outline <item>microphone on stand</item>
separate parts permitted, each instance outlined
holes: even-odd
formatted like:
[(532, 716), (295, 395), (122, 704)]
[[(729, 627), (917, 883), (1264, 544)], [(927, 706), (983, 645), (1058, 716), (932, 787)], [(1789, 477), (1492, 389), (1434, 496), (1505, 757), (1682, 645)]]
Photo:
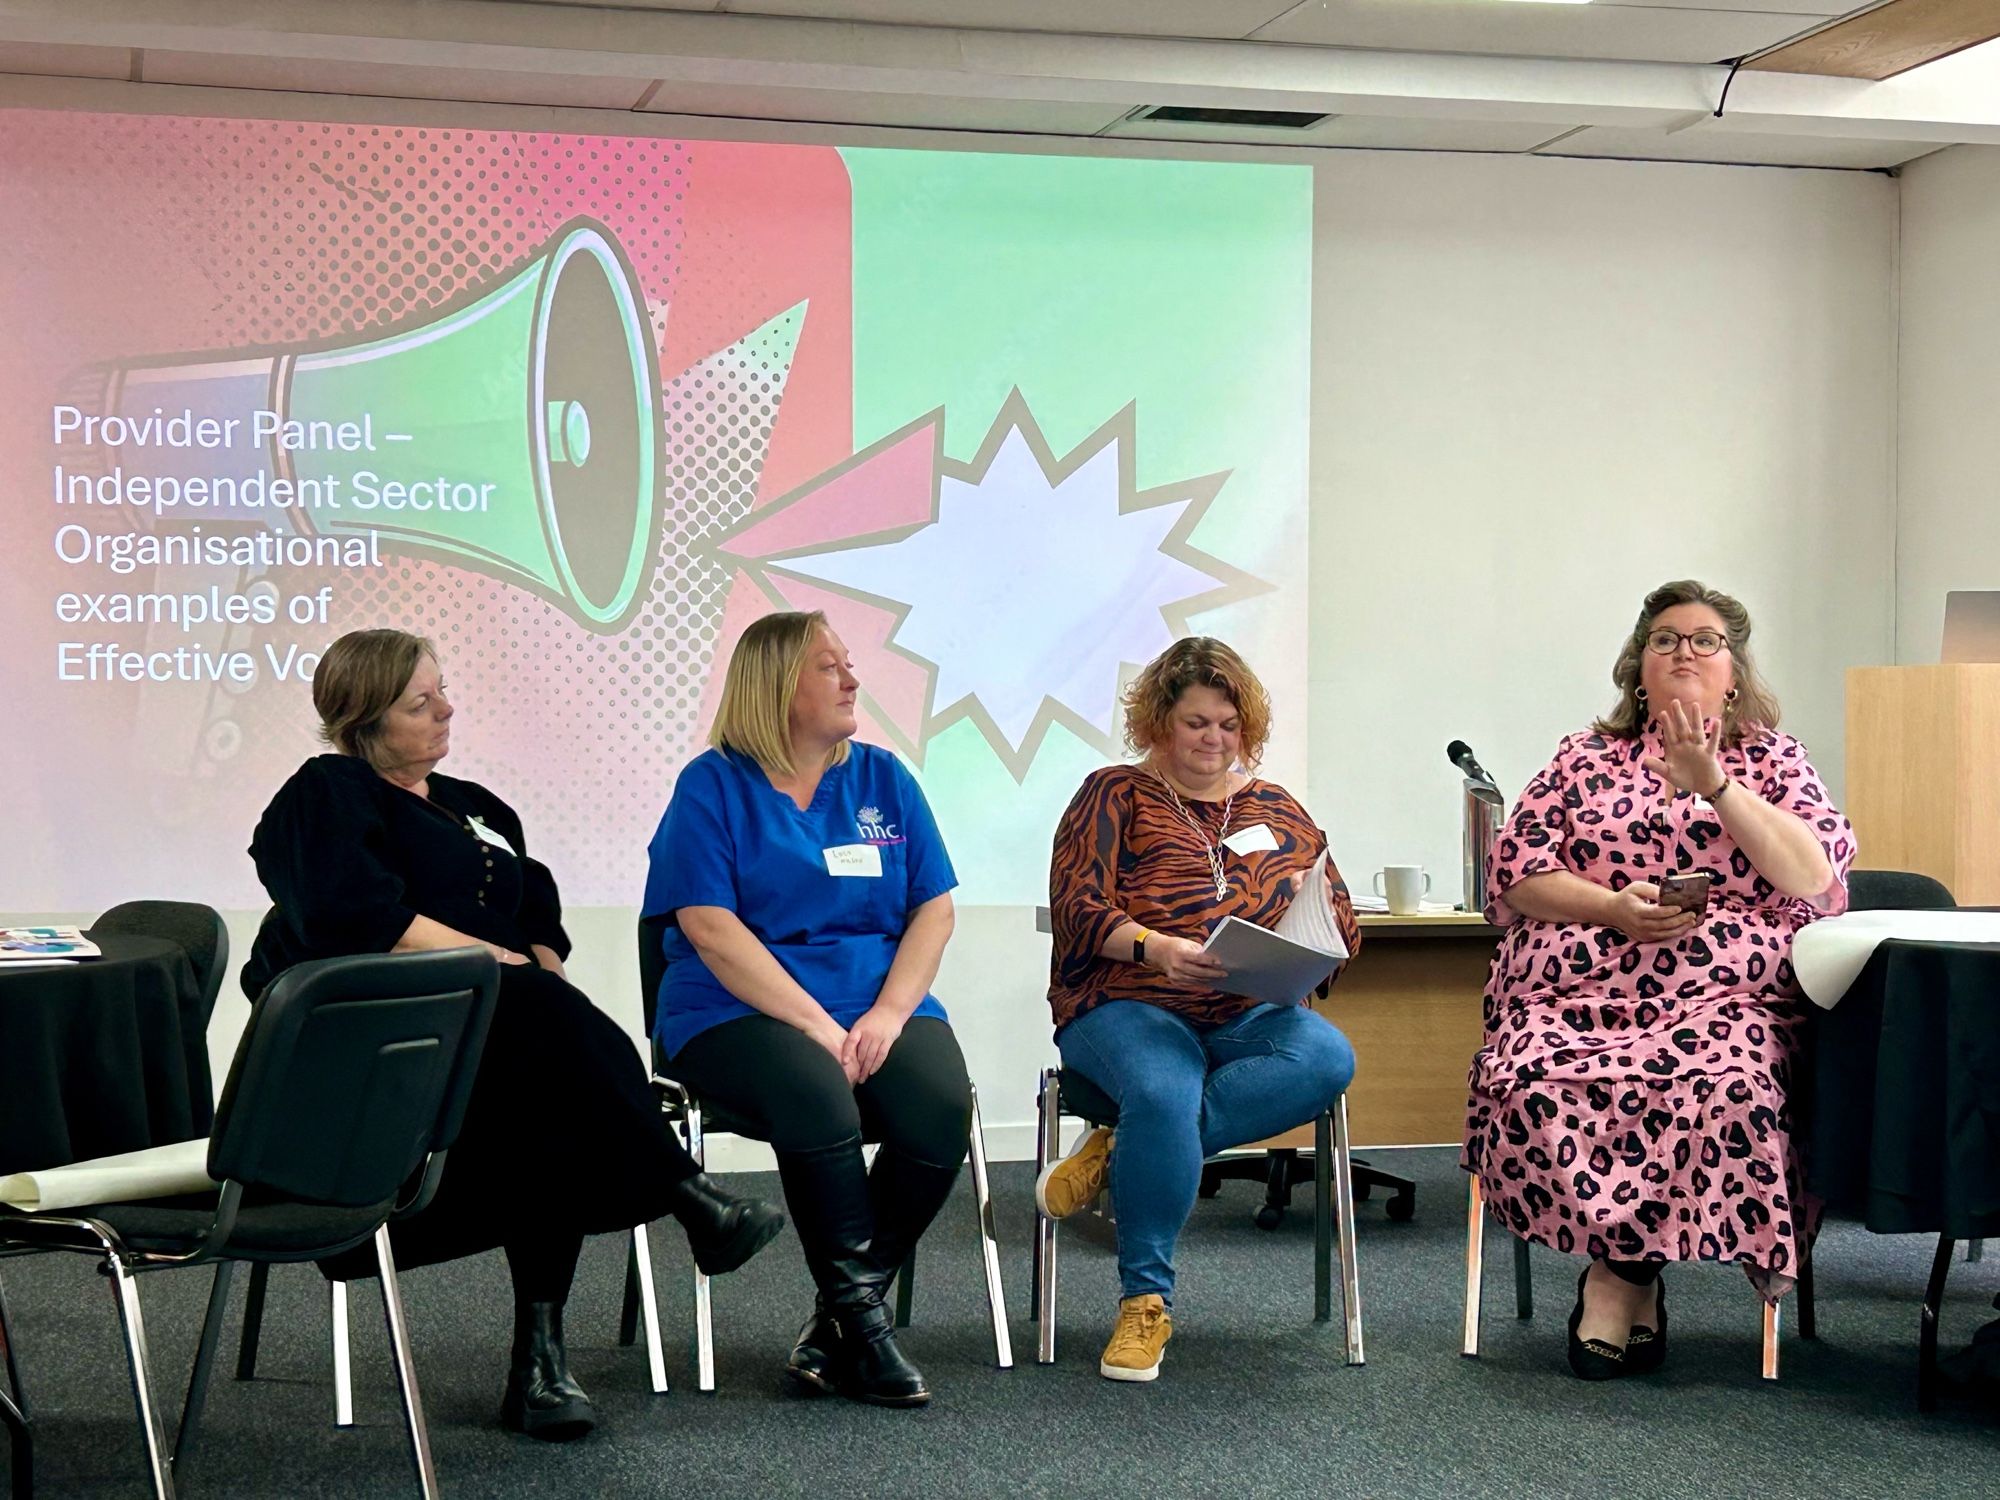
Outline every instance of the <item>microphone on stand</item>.
[(1452, 740), (1447, 747), (1448, 760), (1468, 778), (1488, 786), (1495, 786), (1493, 779), (1480, 764), (1468, 744), (1462, 740)]

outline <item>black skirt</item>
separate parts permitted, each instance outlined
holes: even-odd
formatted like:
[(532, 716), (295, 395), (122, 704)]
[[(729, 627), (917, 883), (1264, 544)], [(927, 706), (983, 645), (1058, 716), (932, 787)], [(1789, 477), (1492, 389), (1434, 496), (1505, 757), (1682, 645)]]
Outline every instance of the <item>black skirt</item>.
[[(633, 1043), (616, 1024), (567, 981), (533, 966), (504, 965), (498, 1002), (463, 1125), (430, 1206), (391, 1225), (392, 1248), (399, 1269), (442, 1262), (499, 1247), (524, 1235), (593, 1234), (619, 1231), (663, 1216), (672, 1187), (698, 1171), (664, 1118)], [(374, 1250), (365, 1245), (321, 1264), (329, 1276), (345, 1279), (374, 1274)]]

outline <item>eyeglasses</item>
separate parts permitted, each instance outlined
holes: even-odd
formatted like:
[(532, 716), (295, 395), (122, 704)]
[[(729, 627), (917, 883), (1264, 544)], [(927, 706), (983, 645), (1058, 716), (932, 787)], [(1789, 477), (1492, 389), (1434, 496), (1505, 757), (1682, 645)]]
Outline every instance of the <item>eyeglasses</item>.
[(1689, 634), (1661, 627), (1650, 632), (1645, 639), (1646, 648), (1655, 654), (1672, 655), (1684, 640), (1695, 655), (1703, 657), (1712, 657), (1728, 645), (1727, 636), (1714, 630), (1699, 630)]

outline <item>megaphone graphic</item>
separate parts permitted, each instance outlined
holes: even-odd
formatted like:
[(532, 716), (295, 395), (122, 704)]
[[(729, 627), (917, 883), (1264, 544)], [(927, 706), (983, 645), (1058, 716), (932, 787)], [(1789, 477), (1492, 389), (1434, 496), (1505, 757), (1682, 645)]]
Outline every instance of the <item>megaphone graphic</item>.
[(293, 535), (378, 536), (382, 551), (433, 557), (532, 589), (593, 630), (616, 631), (642, 603), (655, 566), (659, 525), (659, 383), (654, 340), (634, 272), (608, 227), (576, 217), (501, 282), (380, 336), (327, 346), (180, 355), (95, 366), (69, 388), (81, 404), (57, 409), (57, 438), (94, 444), (98, 483), (124, 477), (112, 464), (142, 469), (153, 480), (202, 481), (208, 498), (159, 505), (135, 521), (262, 526)]

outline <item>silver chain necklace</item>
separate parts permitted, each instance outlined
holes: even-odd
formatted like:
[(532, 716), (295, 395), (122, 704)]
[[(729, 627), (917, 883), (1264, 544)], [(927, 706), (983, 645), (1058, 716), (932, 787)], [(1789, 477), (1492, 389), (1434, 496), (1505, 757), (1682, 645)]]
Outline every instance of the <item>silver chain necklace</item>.
[[(1157, 768), (1149, 768), (1169, 795), (1180, 815), (1196, 833), (1201, 842), (1214, 882), (1217, 900), (1221, 901), (1227, 898), (1229, 890), (1219, 848), (1185, 805), (1172, 785)], [(1232, 791), (1225, 800), (1221, 828), (1225, 836), (1229, 825), (1234, 795)]]

